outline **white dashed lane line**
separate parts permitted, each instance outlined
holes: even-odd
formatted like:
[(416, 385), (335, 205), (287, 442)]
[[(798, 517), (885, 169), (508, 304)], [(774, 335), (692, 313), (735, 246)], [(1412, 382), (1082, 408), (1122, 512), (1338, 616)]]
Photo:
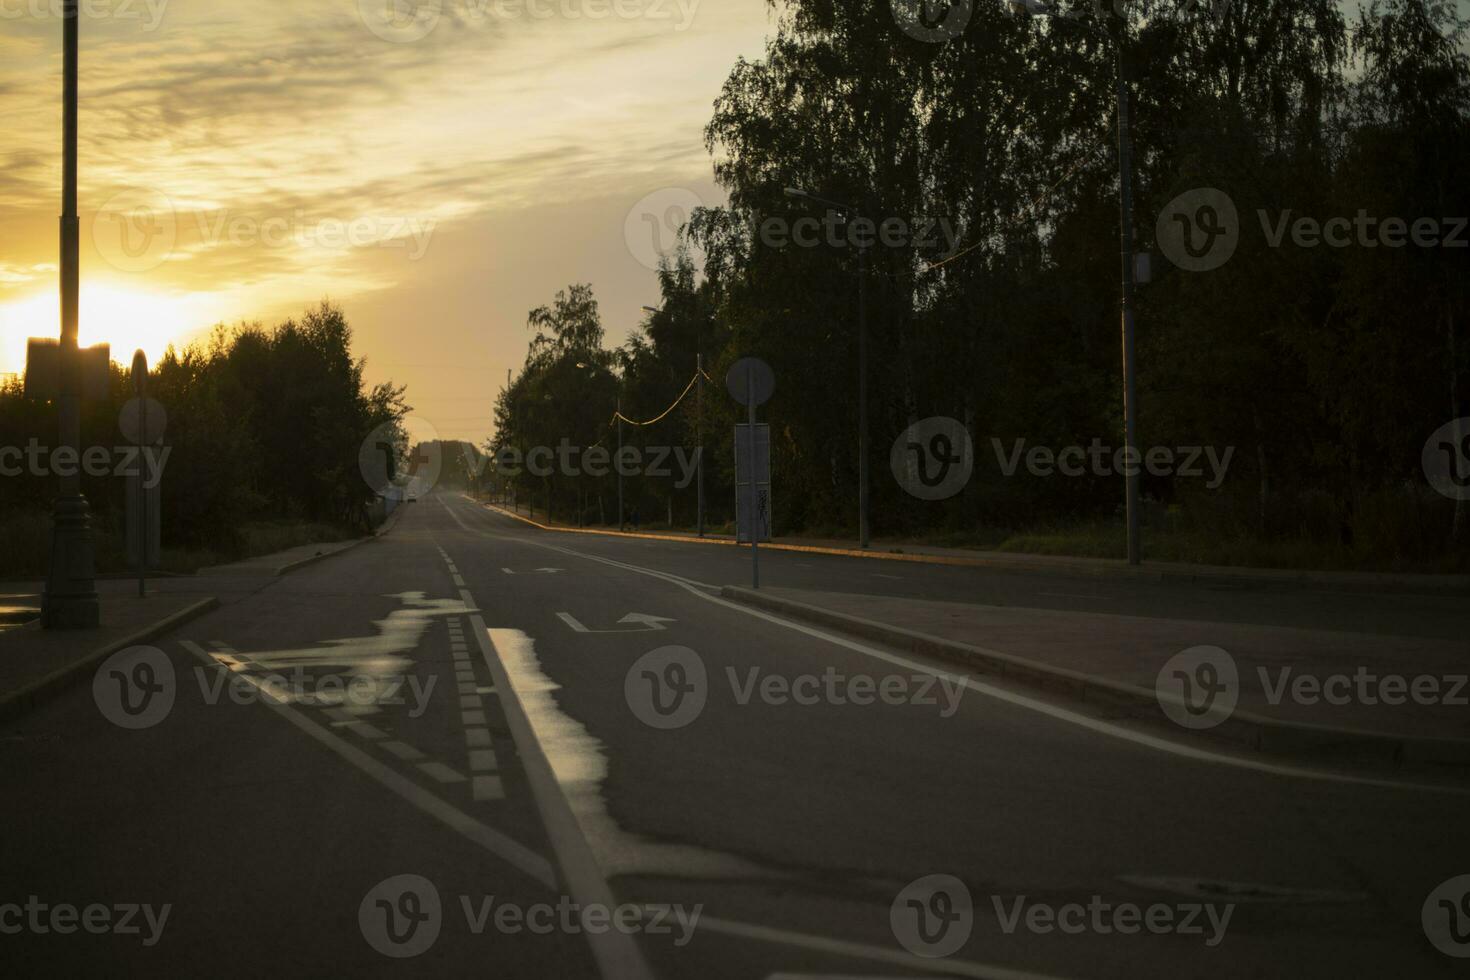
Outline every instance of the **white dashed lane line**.
[[(472, 798), (477, 801), (489, 801), (505, 799), (504, 787), (499, 774), (499, 765), (486, 724), (483, 696), (496, 693), (493, 686), (483, 686), (477, 680), (459, 618), (451, 618), (447, 620), (452, 656), (455, 662), (457, 690), (469, 766)], [(456, 574), (457, 584), (464, 586)]]

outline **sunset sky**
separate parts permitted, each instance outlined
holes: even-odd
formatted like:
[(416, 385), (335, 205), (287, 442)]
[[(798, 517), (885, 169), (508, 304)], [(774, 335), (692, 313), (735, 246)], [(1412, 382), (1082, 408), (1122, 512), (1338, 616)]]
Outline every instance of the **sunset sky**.
[[(279, 320), (327, 297), (345, 306), (371, 381), (406, 383), (410, 402), (444, 439), (487, 436), (493, 395), (525, 357), (526, 312), (575, 280), (593, 282), (612, 345), (640, 321), (639, 306), (658, 302), (651, 220), (676, 220), (690, 204), (719, 202), (702, 136), (713, 100), (737, 56), (758, 57), (774, 17), (762, 0), (447, 0), (435, 3), (383, 0), (300, 0), (279, 4), (192, 0), (83, 0), (81, 84), (82, 341), (112, 343), (114, 359), (125, 363), (139, 345), (155, 359), (169, 342), (189, 342), (218, 322)], [(61, 67), (60, 0), (0, 0), (0, 373), (23, 371), (26, 336), (56, 336)]]

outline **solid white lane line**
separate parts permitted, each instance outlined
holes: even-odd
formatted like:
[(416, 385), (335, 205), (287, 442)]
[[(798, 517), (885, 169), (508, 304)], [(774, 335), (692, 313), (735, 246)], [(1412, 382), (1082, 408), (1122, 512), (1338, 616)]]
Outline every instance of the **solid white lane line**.
[[(957, 674), (967, 688), (977, 693), (1048, 717), (1052, 719), (1179, 758), (1274, 776), (1314, 781), (1470, 797), (1470, 788), (1408, 782), (1320, 770), (1229, 755), (1195, 747), (1121, 726), (980, 681), (968, 675)], [(952, 671), (886, 651), (711, 594), (709, 586), (675, 575), (516, 536), (518, 542), (663, 580), (683, 589), (701, 599), (907, 669), (938, 675)], [(478, 531), (483, 536), (490, 536), (488, 532)]]
[[(571, 898), (585, 908), (592, 905), (615, 908), (615, 899), (539, 742), (497, 650), (501, 644), (533, 645), (530, 637), (520, 631), (506, 629), (488, 630), (478, 613), (469, 617), (485, 662), (501, 695), (502, 707), (540, 813), (547, 838), (551, 842), (562, 882)], [(614, 930), (586, 935), (601, 975), (610, 980), (652, 980), (653, 974), (633, 936)]]
[[(299, 709), (265, 700), (262, 704), (404, 800), (552, 890), (556, 889), (556, 876), (549, 862), (517, 841), (469, 816), (309, 718)], [(205, 664), (217, 663), (204, 649), (191, 641), (180, 641), (183, 647)]]

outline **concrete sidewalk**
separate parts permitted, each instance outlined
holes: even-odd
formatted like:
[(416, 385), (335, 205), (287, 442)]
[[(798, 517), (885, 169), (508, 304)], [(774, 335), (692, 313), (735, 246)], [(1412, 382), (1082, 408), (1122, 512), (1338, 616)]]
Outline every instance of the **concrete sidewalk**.
[[(999, 571), (1041, 574), (1083, 579), (1109, 579), (1264, 586), (1280, 589), (1314, 589), (1343, 592), (1470, 596), (1470, 575), (1438, 575), (1397, 573), (1320, 571), (1203, 565), (1145, 560), (1136, 568), (1119, 559), (1045, 555), (917, 545), (899, 540), (875, 539), (868, 550), (858, 549), (853, 541), (780, 537), (761, 547), (775, 550), (873, 559), (988, 568)], [(580, 528), (530, 517), (484, 501), (477, 501), (481, 506), (543, 530), (739, 547), (732, 536), (719, 534), (696, 535), (671, 531), (621, 531), (611, 528)]]
[(984, 672), (1007, 674), (1089, 698), (1129, 701), (1163, 719), (1156, 692), (1161, 672), (1173, 656), (1196, 646), (1223, 648), (1236, 668), (1238, 704), (1221, 733), (1265, 748), (1267, 741), (1382, 750), (1398, 759), (1470, 761), (1470, 683), (1470, 643), (1287, 628), (978, 605), (777, 588), (757, 592), (727, 586), (724, 596), (878, 641), (951, 660)]
[[(182, 624), (218, 606), (218, 599), (195, 594), (150, 592), (145, 598), (138, 597), (131, 582), (126, 589), (108, 589), (106, 581), (98, 584), (102, 626), (95, 630), (73, 631), (43, 631), (36, 621), (0, 632), (0, 719), (26, 712), (36, 704), (84, 678), (112, 654), (129, 647), (146, 644)], [(27, 598), (11, 597), (7, 602), (40, 604), (39, 595)]]
[(108, 578), (97, 580), (102, 626), (95, 630), (68, 632), (43, 631), (35, 621), (16, 626), (7, 622), (23, 618), (26, 607), (39, 608), (41, 583), (11, 583), (0, 587), (0, 718), (22, 713), (70, 685), (82, 681), (111, 654), (131, 646), (144, 645), (220, 605), (221, 595), (229, 601), (262, 589), (279, 576), (340, 553), (387, 533), (396, 525), (397, 513), (369, 536), (337, 542), (306, 545), (225, 565), (201, 569), (197, 575), (150, 579), (146, 597), (140, 598), (132, 579)]

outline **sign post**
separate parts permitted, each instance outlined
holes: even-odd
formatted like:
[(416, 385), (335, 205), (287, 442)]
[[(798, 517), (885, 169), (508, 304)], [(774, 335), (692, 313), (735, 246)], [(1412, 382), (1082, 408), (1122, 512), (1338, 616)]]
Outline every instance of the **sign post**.
[(139, 598), (146, 596), (146, 578), (149, 567), (158, 564), (160, 556), (161, 518), (161, 485), (148, 485), (148, 475), (161, 476), (161, 463), (155, 464), (155, 445), (161, 441), (166, 429), (166, 413), (161, 405), (147, 396), (147, 363), (144, 351), (135, 352), (131, 367), (134, 395), (123, 407), (119, 420), (124, 435), (136, 448), (134, 471), (127, 476), (126, 493), (126, 539), (128, 559), (137, 571)]
[[(760, 539), (768, 529), (766, 519), (766, 502), (770, 497), (761, 495), (760, 464), (757, 448), (756, 408), (770, 398), (774, 391), (774, 373), (768, 364), (758, 358), (744, 358), (732, 366), (726, 377), (727, 388), (736, 400), (747, 407), (746, 469), (748, 478), (742, 491), (740, 476), (739, 426), (736, 435), (737, 459), (737, 540), (747, 536), (752, 548), (752, 586), (759, 590), (759, 568), (758, 547)], [(765, 468), (768, 479), (770, 469), (768, 461)], [(765, 448), (769, 453), (769, 437)]]
[[(148, 407), (146, 397), (147, 370), (146, 355), (139, 349), (134, 355), (132, 370), (135, 394), (139, 404), (139, 421), (137, 437), (138, 459), (141, 468), (143, 454), (148, 443)], [(138, 592), (140, 599), (146, 596), (147, 548), (145, 544), (148, 521), (147, 493), (141, 485), (141, 472), (140, 468), (140, 486), (137, 495), (137, 510), (133, 513), (140, 533), (138, 537), (140, 545), (137, 549)]]

